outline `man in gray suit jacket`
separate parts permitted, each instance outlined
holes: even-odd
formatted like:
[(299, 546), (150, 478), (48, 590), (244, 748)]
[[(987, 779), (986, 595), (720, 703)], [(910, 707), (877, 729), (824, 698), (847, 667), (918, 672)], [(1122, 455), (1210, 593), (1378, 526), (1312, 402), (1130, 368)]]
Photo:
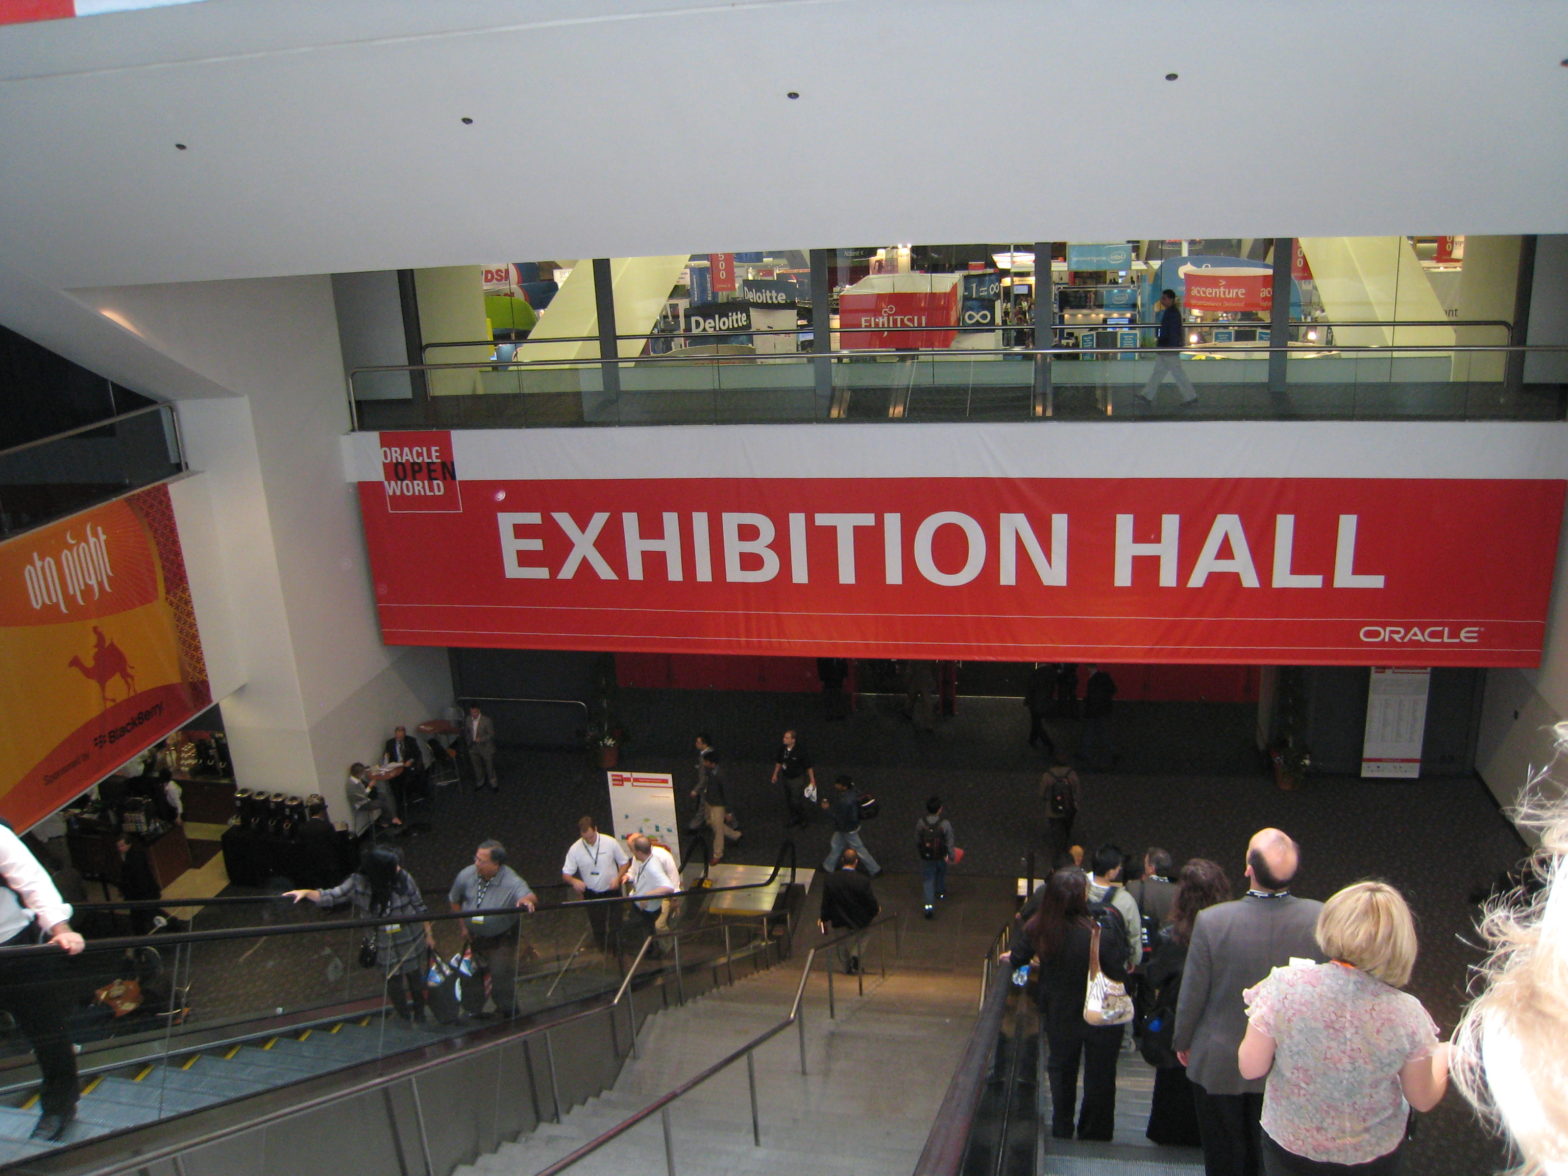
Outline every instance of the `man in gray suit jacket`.
[(1182, 980), (1174, 1032), (1174, 1046), (1194, 1088), (1206, 1176), (1257, 1176), (1261, 1168), (1260, 1126), (1264, 1081), (1242, 1079), (1236, 1053), (1247, 1026), (1242, 991), (1264, 979), (1275, 966), (1288, 966), (1294, 958), (1322, 962), (1325, 958), (1315, 939), (1315, 927), (1322, 903), (1290, 896), (1288, 887), (1297, 870), (1299, 851), (1295, 842), (1280, 830), (1269, 828), (1257, 832), (1249, 842), (1245, 875), (1250, 886), (1244, 898), (1207, 908), (1197, 918)]
[(475, 776), (475, 791), (482, 791), (487, 787), (493, 792), (499, 792), (495, 766), (495, 732), (492, 720), (482, 712), (476, 703), (468, 708), (468, 716), (463, 723), (463, 732)]

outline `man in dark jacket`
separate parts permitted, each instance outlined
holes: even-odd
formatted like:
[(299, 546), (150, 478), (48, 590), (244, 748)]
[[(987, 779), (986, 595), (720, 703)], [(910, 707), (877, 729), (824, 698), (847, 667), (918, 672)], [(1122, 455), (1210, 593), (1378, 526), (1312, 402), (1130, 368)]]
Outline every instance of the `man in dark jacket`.
[(1146, 403), (1152, 405), (1160, 387), (1167, 378), (1175, 382), (1181, 395), (1182, 405), (1190, 405), (1198, 399), (1197, 391), (1180, 363), (1181, 351), (1185, 343), (1183, 318), (1177, 304), (1177, 296), (1173, 290), (1165, 289), (1155, 307), (1161, 312), (1155, 347), (1160, 349), (1155, 356), (1154, 367), (1141, 393)]
[(823, 866), (824, 871), (836, 870), (841, 861), (841, 855), (851, 849), (855, 851), (857, 861), (862, 861), (870, 876), (875, 877), (881, 869), (860, 838), (860, 809), (862, 798), (850, 776), (841, 773), (834, 781), (832, 798), (824, 797), (820, 803), (822, 808), (828, 811), (835, 828)]
[(1300, 860), (1296, 843), (1279, 829), (1261, 829), (1249, 842), (1245, 874), (1249, 888), (1244, 898), (1211, 906), (1200, 913), (1195, 923), (1178, 1001), (1173, 1044), (1192, 1086), (1208, 1176), (1256, 1176), (1261, 1168), (1260, 1116), (1265, 1079), (1245, 1080), (1240, 1072), (1236, 1053), (1248, 1022), (1241, 992), (1266, 977), (1274, 967), (1289, 966), (1295, 958), (1317, 963), (1326, 959), (1313, 934), (1322, 903), (1292, 896), (1288, 890)]
[[(819, 917), (819, 929), (825, 934), (832, 928), (862, 930), (876, 918), (881, 910), (872, 890), (871, 878), (859, 869), (859, 856), (853, 848), (845, 848), (838, 869), (824, 872), (824, 886)], [(837, 949), (839, 962), (847, 974), (856, 974), (860, 969), (860, 952), (864, 935), (851, 935)]]
[(1111, 723), (1112, 702), (1117, 692), (1117, 687), (1110, 673), (1091, 664), (1085, 690), (1083, 709), (1084, 729), (1081, 749), (1085, 760), (1092, 766), (1102, 770), (1113, 765), (1115, 758), (1112, 744)]
[(710, 865), (716, 865), (721, 862), (727, 841), (739, 841), (742, 835), (739, 829), (730, 827), (727, 822), (728, 804), (725, 783), (716, 752), (709, 746), (700, 752), (700, 793), (699, 802), (705, 809), (711, 838)]

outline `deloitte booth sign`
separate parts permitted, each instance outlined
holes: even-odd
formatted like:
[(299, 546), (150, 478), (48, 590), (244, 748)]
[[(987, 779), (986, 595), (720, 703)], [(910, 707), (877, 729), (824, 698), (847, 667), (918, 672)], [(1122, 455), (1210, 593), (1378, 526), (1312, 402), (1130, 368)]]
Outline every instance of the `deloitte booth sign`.
[(704, 336), (698, 344), (750, 344), (753, 325), (750, 305), (743, 302), (726, 302), (692, 306), (684, 312), (684, 327), (687, 335)]

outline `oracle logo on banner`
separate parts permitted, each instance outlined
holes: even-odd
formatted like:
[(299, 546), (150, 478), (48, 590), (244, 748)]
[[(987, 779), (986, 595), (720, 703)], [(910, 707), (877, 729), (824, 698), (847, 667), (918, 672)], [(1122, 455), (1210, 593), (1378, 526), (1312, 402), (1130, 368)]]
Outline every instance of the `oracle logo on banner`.
[(382, 468), (382, 482), (387, 510), (392, 513), (457, 513), (462, 511), (462, 499), (450, 431), (397, 431), (380, 433), (380, 453)]
[[(840, 326), (843, 332), (841, 349), (892, 348), (937, 349), (950, 347), (955, 337), (958, 308), (958, 288), (956, 284), (944, 292), (881, 292), (847, 293), (840, 296)], [(850, 332), (849, 328), (878, 328)]]
[(1215, 267), (1201, 268), (1184, 266), (1180, 271), (1184, 280), (1184, 303), (1189, 310), (1269, 312), (1272, 307), (1272, 272), (1266, 269), (1234, 267)]
[[(370, 481), (359, 490), (384, 639), (390, 643), (491, 647), (814, 655), (830, 648), (859, 656), (1039, 660), (1117, 659), (1212, 664), (1361, 664), (1528, 666), (1540, 661), (1564, 492), (1563, 481), (1516, 479), (1262, 478), (760, 477), (474, 480), (465, 511), (442, 517), (404, 513)], [(1435, 576), (1433, 567), (1506, 567), (1508, 576)], [(410, 561), (407, 551), (464, 551), (461, 560)]]

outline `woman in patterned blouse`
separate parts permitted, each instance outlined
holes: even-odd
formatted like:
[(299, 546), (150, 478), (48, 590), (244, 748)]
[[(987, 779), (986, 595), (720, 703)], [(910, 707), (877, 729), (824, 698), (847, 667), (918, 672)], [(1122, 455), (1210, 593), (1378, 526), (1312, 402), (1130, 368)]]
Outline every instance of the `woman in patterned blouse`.
[(1399, 990), (1409, 980), (1416, 954), (1416, 935), (1409, 909), (1398, 891), (1382, 882), (1363, 881), (1343, 889), (1326, 902), (1315, 934), (1330, 963), (1279, 969), (1243, 994), (1250, 1023), (1237, 1054), (1240, 1072), (1248, 1080), (1267, 1075), (1262, 1116), (1264, 1172), (1269, 1176), (1348, 1172), (1379, 1176), (1397, 1172), (1410, 1107), (1423, 1112), (1436, 1105), (1447, 1087), (1449, 1048), (1417, 998)]
[(359, 870), (329, 890), (292, 890), (284, 893), (295, 901), (308, 900), (325, 909), (350, 902), (358, 918), (387, 917), (389, 923), (374, 929), (377, 963), (386, 981), (387, 992), (400, 1019), (413, 1024), (422, 1021), (427, 1004), (425, 947), (435, 948), (432, 926), (425, 919), (428, 912), (414, 878), (402, 868), (399, 851), (385, 846), (371, 846), (363, 853)]

